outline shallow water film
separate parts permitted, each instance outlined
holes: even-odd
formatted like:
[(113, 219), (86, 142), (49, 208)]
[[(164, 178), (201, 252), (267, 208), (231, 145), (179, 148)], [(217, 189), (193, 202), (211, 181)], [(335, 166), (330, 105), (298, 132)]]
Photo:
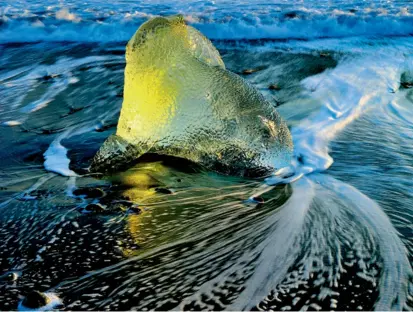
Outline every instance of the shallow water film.
[[(410, 1), (281, 1), (119, 1), (34, 1), (8, 0), (0, 3), (0, 239), (0, 310), (398, 310), (413, 310), (413, 305), (413, 9)], [(222, 175), (178, 158), (148, 155), (127, 170), (104, 177), (89, 172), (91, 159), (105, 140), (116, 131), (123, 94), (126, 43), (141, 24), (153, 16), (182, 14), (186, 22), (210, 38), (219, 51), (227, 69), (241, 76), (258, 89), (288, 124), (294, 143), (294, 156), (289, 171), (258, 179)]]

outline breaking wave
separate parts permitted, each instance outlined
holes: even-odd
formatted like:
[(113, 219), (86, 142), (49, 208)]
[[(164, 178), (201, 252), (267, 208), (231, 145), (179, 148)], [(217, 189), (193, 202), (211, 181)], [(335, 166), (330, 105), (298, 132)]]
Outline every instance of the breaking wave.
[(359, 9), (356, 5), (347, 4), (332, 6), (315, 5), (311, 10), (294, 3), (290, 4), (277, 3), (264, 5), (255, 3), (241, 5), (236, 8), (227, 1), (217, 4), (210, 2), (203, 3), (187, 1), (176, 3), (168, 2), (160, 4), (141, 1), (136, 3), (115, 1), (111, 4), (101, 4), (95, 9), (78, 7), (74, 8), (51, 5), (45, 8), (23, 1), (18, 1), (7, 4), (0, 12), (0, 43), (52, 41), (91, 42), (123, 42), (128, 40), (140, 25), (155, 13), (162, 15), (183, 14), (188, 23), (197, 28), (209, 38), (218, 40), (261, 39), (300, 39), (329, 38), (360, 36), (408, 36), (413, 34), (413, 15), (408, 9), (408, 2), (394, 7), (390, 3), (385, 6)]

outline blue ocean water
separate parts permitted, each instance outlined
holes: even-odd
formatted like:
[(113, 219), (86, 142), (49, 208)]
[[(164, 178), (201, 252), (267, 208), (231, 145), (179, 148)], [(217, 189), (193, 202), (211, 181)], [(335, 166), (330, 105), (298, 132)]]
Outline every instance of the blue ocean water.
[(357, 36), (410, 36), (413, 32), (411, 1), (259, 1), (96, 1), (17, 1), (4, 1), (0, 12), (2, 24), (1, 42), (69, 41), (106, 42), (127, 41), (141, 23), (153, 16), (164, 16), (182, 14), (188, 23), (197, 28), (210, 39), (293, 39), (338, 38)]
[[(413, 306), (413, 160), (413, 6), (411, 1), (69, 1), (13, 1), (0, 1), (0, 210), (0, 310), (28, 309), (24, 299), (39, 290), (49, 299), (47, 308), (54, 307), (64, 310), (149, 310), (191, 309), (201, 310), (411, 310)], [(240, 75), (263, 93), (287, 122), (294, 140), (294, 158), (288, 171), (293, 173), (292, 179), (284, 180), (279, 172), (266, 179), (252, 180), (226, 176), (193, 168), (183, 168), (165, 161), (145, 163), (116, 176), (101, 179), (88, 173), (90, 160), (104, 140), (115, 131), (122, 103), (125, 44), (140, 25), (151, 17), (182, 14), (186, 22), (206, 35), (218, 49), (228, 69)], [(260, 197), (257, 203), (245, 203), (252, 196)]]

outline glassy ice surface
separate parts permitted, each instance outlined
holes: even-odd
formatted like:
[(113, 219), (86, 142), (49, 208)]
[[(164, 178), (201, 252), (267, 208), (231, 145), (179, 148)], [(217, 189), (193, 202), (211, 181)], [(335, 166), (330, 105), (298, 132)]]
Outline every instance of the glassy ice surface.
[(206, 169), (237, 176), (265, 176), (276, 170), (287, 166), (291, 160), (292, 148), (292, 139), (286, 124), (277, 113), (273, 105), (265, 99), (261, 93), (241, 77), (226, 70), (220, 55), (211, 42), (199, 32), (184, 22), (182, 14), (166, 18), (162, 17), (152, 18), (141, 26), (128, 42), (126, 49), (123, 103), (115, 137), (111, 136), (99, 150), (92, 162), (91, 172), (103, 172), (113, 171), (147, 153), (152, 153), (183, 158), (202, 165)]

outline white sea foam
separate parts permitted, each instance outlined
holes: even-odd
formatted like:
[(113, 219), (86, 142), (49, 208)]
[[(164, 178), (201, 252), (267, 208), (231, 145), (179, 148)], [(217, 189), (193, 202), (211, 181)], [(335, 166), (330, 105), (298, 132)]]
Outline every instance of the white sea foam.
[(66, 8), (62, 8), (62, 9), (56, 12), (56, 19), (61, 20), (63, 20), (75, 22), (80, 22), (81, 20), (80, 18), (73, 13), (69, 12), (70, 11)]
[[(411, 123), (411, 115), (406, 108), (398, 104), (398, 98), (404, 97), (403, 92), (399, 92), (400, 76), (407, 70), (411, 63), (411, 59), (403, 51), (388, 53), (384, 51), (376, 50), (374, 54), (368, 52), (361, 56), (345, 59), (335, 68), (318, 75), (309, 77), (302, 82), (313, 98), (321, 102), (321, 109), (309, 116), (292, 129), (296, 159), (289, 170), (285, 169), (279, 171), (273, 177), (266, 180), (267, 184), (272, 185), (287, 182), (303, 175), (327, 170), (333, 162), (333, 158), (329, 154), (329, 143), (350, 123), (371, 109), (380, 110), (384, 112), (390, 111), (392, 116), (397, 117), (407, 123)], [(326, 175), (312, 174), (309, 178), (341, 199), (350, 213), (355, 215), (357, 222), (368, 228), (372, 238), (377, 240), (380, 256), (383, 260), (383, 271), (379, 280), (379, 300), (374, 304), (377, 310), (408, 309), (407, 303), (408, 291), (407, 281), (412, 278), (412, 269), (407, 255), (407, 251), (390, 220), (377, 203), (352, 186)], [(295, 176), (284, 179), (285, 174), (295, 170)], [(359, 273), (360, 277), (375, 282), (371, 277)], [(317, 225), (313, 220), (315, 228), (324, 227), (325, 223)], [(325, 235), (321, 235), (319, 239), (325, 239)], [(328, 222), (326, 217), (323, 223)]]
[(60, 144), (60, 139), (53, 141), (52, 143), (44, 154), (45, 160), (44, 165), (46, 170), (60, 174), (64, 176), (68, 176), (72, 177), (77, 175), (76, 173), (69, 169), (70, 160), (67, 156), (67, 149)]
[(329, 142), (350, 123), (370, 109), (376, 109), (388, 105), (394, 106), (395, 91), (399, 88), (400, 78), (405, 60), (403, 54), (394, 56), (390, 58), (384, 54), (369, 54), (362, 57), (344, 60), (334, 69), (328, 70), (321, 74), (309, 77), (302, 82), (305, 87), (314, 99), (322, 103), (321, 109), (314, 113), (292, 128), (291, 133), (293, 138), (295, 158), (292, 163), (290, 171), (295, 171), (295, 175), (285, 180), (283, 172), (278, 172), (272, 177), (266, 179), (266, 184), (273, 185), (281, 183), (290, 183), (305, 174), (327, 170), (332, 165), (333, 160), (329, 153)]
[(365, 225), (378, 241), (378, 246), (383, 262), (382, 274), (379, 283), (380, 296), (375, 304), (375, 309), (378, 311), (401, 310), (408, 309), (406, 305), (408, 288), (407, 281), (413, 277), (413, 273), (411, 265), (407, 256), (407, 251), (400, 238), (398, 233), (387, 216), (382, 210), (378, 204), (355, 188), (345, 183), (335, 179), (327, 175), (315, 175), (311, 178), (324, 187), (331, 190), (350, 204), (352, 207), (351, 211), (357, 216), (357, 219)]
[(281, 282), (288, 270), (293, 264), (297, 257), (300, 250), (295, 248), (299, 241), (306, 216), (315, 195), (314, 186), (312, 182), (306, 179), (302, 179), (293, 185), (293, 193), (290, 199), (283, 205), (278, 213), (273, 215), (265, 221), (265, 226), (270, 227), (277, 223), (278, 227), (256, 248), (263, 251), (261, 252), (254, 275), (249, 279), (245, 289), (227, 310), (243, 310), (250, 309), (251, 303), (264, 298), (277, 284)]
[[(44, 164), (45, 169), (49, 171), (54, 172), (67, 177), (74, 177), (79, 176), (69, 168), (70, 160), (67, 155), (68, 149), (61, 144), (62, 140), (70, 138), (73, 136), (82, 134), (93, 130), (94, 126), (84, 123), (84, 125), (76, 126), (68, 129), (60, 135), (51, 143), (49, 147), (44, 154), (45, 161)], [(70, 183), (74, 183), (74, 180), (71, 180), (68, 187), (71, 188)], [(70, 189), (67, 190), (70, 192)]]
[(347, 125), (370, 108), (376, 108), (390, 103), (394, 95), (391, 91), (398, 89), (399, 78), (401, 74), (400, 67), (402, 60), (390, 59), (378, 56), (370, 56), (365, 58), (345, 61), (334, 69), (322, 74), (308, 78), (303, 82), (307, 89), (312, 91), (314, 97), (322, 101), (324, 105), (320, 111), (311, 116), (292, 130), (295, 146), (295, 153), (297, 157), (304, 157), (303, 162), (312, 167), (312, 171), (326, 170), (333, 162), (332, 158), (328, 155), (328, 142)]
[(374, 8), (356, 9), (352, 2), (338, 2), (336, 7), (323, 5), (322, 1), (312, 3), (311, 8), (303, 7), (303, 3), (270, 3), (266, 5), (253, 1), (235, 6), (229, 1), (222, 1), (218, 3), (194, 1), (164, 1), (160, 3), (141, 1), (135, 3), (114, 1), (100, 6), (98, 10), (91, 10), (79, 3), (76, 13), (62, 6), (50, 6), (46, 12), (38, 7), (36, 3), (25, 3), (25, 1), (10, 1), (0, 13), (3, 23), (0, 35), (0, 42), (68, 41), (106, 42), (119, 41), (127, 41), (133, 34), (139, 25), (155, 14), (168, 15), (184, 13), (186, 21), (200, 30), (208, 37), (214, 39), (289, 39), (293, 38), (308, 39), (323, 37), (372, 36), (407, 36), (413, 33), (413, 15), (408, 9), (408, 2), (393, 5), (390, 1)]
[[(75, 58), (65, 57), (59, 58), (54, 64), (36, 64), (10, 71), (0, 75), (0, 81), (6, 87), (1, 90), (3, 101), (7, 105), (7, 109), (0, 106), (0, 111), (2, 109), (0, 125), (5, 126), (15, 126), (23, 124), (32, 117), (32, 113), (36, 112), (45, 108), (53, 102), (57, 96), (63, 92), (70, 86), (79, 82), (79, 78), (71, 73), (77, 68), (87, 64), (90, 65), (107, 61), (114, 61), (120, 57), (96, 56), (87, 56), (82, 58)], [(40, 91), (35, 100), (24, 103), (27, 96), (27, 90), (35, 90), (37, 87)], [(43, 79), (50, 78), (49, 83), (45, 84)]]
[(2, 125), (7, 126), (8, 126), (12, 127), (17, 126), (22, 124), (22, 122), (17, 120), (12, 120), (10, 121), (6, 121), (2, 123)]

